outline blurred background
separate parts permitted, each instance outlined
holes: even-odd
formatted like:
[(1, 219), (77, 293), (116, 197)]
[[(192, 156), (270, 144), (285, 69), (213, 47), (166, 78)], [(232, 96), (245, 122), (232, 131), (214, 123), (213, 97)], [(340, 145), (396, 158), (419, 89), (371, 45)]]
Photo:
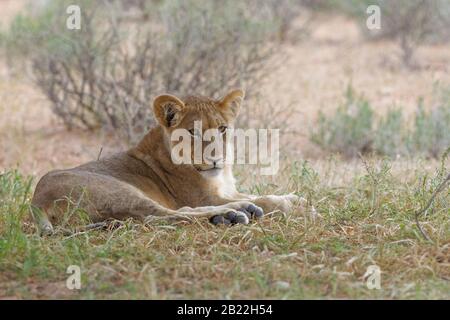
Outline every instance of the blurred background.
[[(450, 0), (248, 0), (244, 1), (170, 0), (91, 1), (85, 0), (0, 0), (0, 172), (16, 167), (26, 174), (41, 175), (50, 169), (74, 166), (83, 162), (96, 159), (101, 149), (103, 155), (123, 149), (139, 140), (147, 129), (154, 124), (151, 108), (153, 98), (164, 91), (180, 95), (193, 93), (219, 98), (235, 86), (246, 89), (247, 96), (237, 127), (281, 128), (282, 154), (290, 158), (316, 160), (334, 154), (346, 161), (361, 155), (407, 159), (413, 158), (438, 159), (450, 145)], [(78, 4), (81, 10), (81, 30), (71, 30), (66, 27), (67, 6)], [(370, 31), (366, 25), (368, 5), (380, 6), (382, 28)]]

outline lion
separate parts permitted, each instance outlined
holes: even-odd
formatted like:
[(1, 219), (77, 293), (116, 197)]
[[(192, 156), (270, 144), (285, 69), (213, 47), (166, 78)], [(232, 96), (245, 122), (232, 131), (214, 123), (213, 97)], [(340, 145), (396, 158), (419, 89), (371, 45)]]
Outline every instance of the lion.
[[(202, 120), (202, 130), (216, 129), (222, 132), (226, 129), (232, 128), (244, 98), (244, 91), (236, 88), (218, 100), (201, 96), (188, 96), (181, 98), (168, 94), (157, 96), (153, 103), (153, 112), (157, 123), (142, 139), (138, 144), (127, 151), (119, 153), (69, 169), (55, 170), (44, 175), (37, 184), (32, 200), (31, 213), (41, 234), (52, 234), (54, 230), (53, 225), (62, 218), (70, 203), (74, 203), (88, 214), (91, 221), (97, 222), (112, 219), (123, 220), (131, 218), (146, 221), (156, 218), (162, 218), (174, 220), (189, 220), (206, 217), (214, 224), (248, 224), (251, 219), (260, 219), (265, 213), (277, 211), (287, 212), (305, 203), (305, 199), (294, 194), (257, 196), (238, 192), (232, 170), (232, 164), (226, 163), (223, 156), (212, 159), (203, 159), (199, 164), (175, 164), (172, 160), (171, 153), (174, 143), (171, 139), (172, 132), (177, 129), (185, 129), (192, 133), (195, 121)], [(202, 141), (203, 145), (214, 142)]]

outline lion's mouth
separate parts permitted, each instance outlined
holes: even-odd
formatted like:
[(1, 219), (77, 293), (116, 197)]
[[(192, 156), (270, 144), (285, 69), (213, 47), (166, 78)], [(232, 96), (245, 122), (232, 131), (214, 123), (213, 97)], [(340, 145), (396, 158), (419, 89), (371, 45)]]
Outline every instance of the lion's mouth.
[(219, 171), (223, 169), (224, 167), (225, 166), (221, 163), (203, 163), (205, 164), (198, 165), (194, 165), (195, 168), (199, 171)]
[(203, 168), (196, 168), (199, 173), (206, 178), (213, 177), (220, 175), (223, 169), (222, 167), (219, 167), (215, 166), (217, 167)]
[(197, 168), (198, 171), (208, 172), (209, 171), (213, 172), (215, 171), (219, 171), (223, 169), (222, 167), (213, 167), (209, 168)]

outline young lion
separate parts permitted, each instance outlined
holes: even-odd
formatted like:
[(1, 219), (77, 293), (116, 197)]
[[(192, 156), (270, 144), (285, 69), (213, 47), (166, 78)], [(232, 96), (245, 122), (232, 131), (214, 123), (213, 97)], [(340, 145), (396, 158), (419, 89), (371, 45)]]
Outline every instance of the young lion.
[[(153, 217), (162, 217), (172, 219), (189, 219), (193, 217), (210, 217), (213, 224), (223, 224), (248, 223), (250, 218), (259, 218), (266, 212), (277, 210), (286, 212), (305, 200), (293, 194), (281, 196), (256, 196), (237, 193), (231, 165), (225, 162), (223, 158), (205, 159), (199, 164), (174, 164), (171, 157), (171, 151), (174, 145), (171, 139), (171, 133), (176, 129), (194, 130), (194, 121), (202, 120), (202, 130), (214, 128), (221, 132), (231, 127), (239, 111), (244, 95), (243, 90), (234, 90), (219, 100), (196, 96), (190, 96), (180, 99), (172, 95), (160, 95), (154, 100), (153, 111), (159, 124), (150, 130), (137, 146), (127, 151), (70, 169), (52, 171), (43, 176), (37, 185), (32, 201), (32, 214), (41, 233), (50, 235), (53, 231), (52, 223), (56, 222), (67, 208), (68, 202), (74, 202), (86, 211), (94, 222), (113, 218), (118, 219), (136, 218), (144, 221)], [(203, 146), (213, 142), (202, 141)]]

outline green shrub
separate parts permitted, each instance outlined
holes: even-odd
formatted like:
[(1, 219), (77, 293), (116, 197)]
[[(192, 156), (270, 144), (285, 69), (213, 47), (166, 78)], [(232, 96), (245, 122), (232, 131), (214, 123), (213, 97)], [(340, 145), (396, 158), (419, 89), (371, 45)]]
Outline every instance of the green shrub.
[(334, 115), (330, 117), (320, 112), (318, 122), (316, 127), (313, 131), (311, 137), (312, 141), (324, 148), (332, 152), (338, 152), (348, 157), (355, 157), (359, 152), (364, 153), (371, 151), (373, 139), (372, 137), (373, 131), (373, 112), (368, 101), (361, 97), (356, 97), (353, 89), (349, 86), (346, 93), (345, 102), (339, 106)]
[(370, 153), (370, 152), (393, 157), (401, 155), (406, 156), (418, 155), (428, 157), (439, 158), (446, 149), (450, 147), (450, 101), (448, 92), (437, 106), (426, 111), (421, 99), (412, 120), (406, 122), (400, 108), (391, 109), (384, 117), (375, 115), (371, 106), (368, 101), (361, 98), (356, 98), (353, 89), (349, 88), (346, 94), (345, 103), (337, 108), (334, 114), (326, 115), (320, 112), (318, 121), (310, 135), (310, 139), (327, 151), (341, 154), (347, 157), (353, 157), (359, 154)]
[(405, 137), (404, 122), (403, 115), (401, 110), (397, 108), (388, 111), (386, 115), (378, 120), (378, 124), (376, 129), (374, 133), (374, 150), (378, 153), (382, 155), (387, 155), (393, 157), (399, 155), (404, 155), (406, 152), (406, 148), (403, 144)]
[(443, 151), (450, 146), (450, 106), (449, 99), (428, 112), (424, 108), (422, 101), (420, 102), (415, 115), (414, 125), (407, 139), (407, 145), (410, 153), (414, 154), (418, 153), (436, 158), (440, 156)]

